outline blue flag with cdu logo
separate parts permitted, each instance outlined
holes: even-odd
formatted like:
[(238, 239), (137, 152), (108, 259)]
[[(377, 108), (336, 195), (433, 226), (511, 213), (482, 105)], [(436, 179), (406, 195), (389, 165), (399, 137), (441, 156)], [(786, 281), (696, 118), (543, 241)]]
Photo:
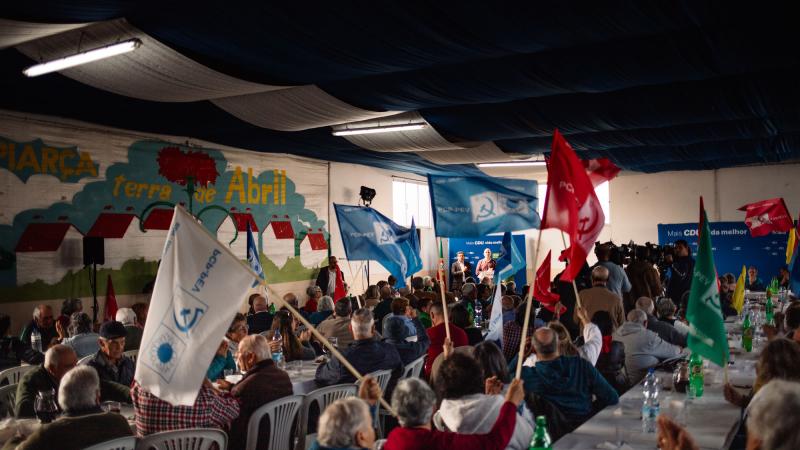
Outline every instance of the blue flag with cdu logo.
[[(265, 278), (260, 260), (259, 254), (251, 228), (249, 221), (247, 224), (247, 259), (250, 266), (257, 275), (263, 280)], [(257, 279), (251, 287), (255, 287), (260, 283)]]
[(420, 256), (420, 246), (416, 229), (412, 220), (411, 228), (402, 227), (372, 208), (355, 206), (334, 204), (335, 210), (346, 255), (349, 260), (373, 260), (378, 262), (397, 278), (397, 287), (403, 287), (407, 278), (422, 269), (422, 262)]
[(540, 218), (537, 212), (537, 182), (532, 180), (503, 179), (488, 177), (449, 177), (428, 175), (428, 181), (434, 222), (437, 236), (444, 237), (472, 237), (501, 232), (539, 228)]

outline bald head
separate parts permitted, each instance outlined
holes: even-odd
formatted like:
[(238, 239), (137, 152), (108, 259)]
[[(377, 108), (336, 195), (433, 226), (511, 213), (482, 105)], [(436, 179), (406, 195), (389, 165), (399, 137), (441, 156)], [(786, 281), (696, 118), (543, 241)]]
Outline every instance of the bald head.
[(652, 315), (654, 311), (654, 305), (652, 299), (645, 297), (640, 297), (636, 302), (636, 309), (640, 310), (649, 315)]
[(33, 318), (36, 323), (38, 327), (47, 329), (51, 328), (54, 324), (54, 319), (52, 307), (48, 305), (44, 304), (40, 304), (35, 307), (33, 313)]
[(596, 266), (591, 273), (591, 278), (594, 285), (604, 285), (607, 283), (609, 276), (609, 270), (604, 266)]
[(44, 367), (56, 380), (60, 380), (66, 373), (77, 365), (77, 355), (72, 348), (61, 344), (51, 346), (46, 352), (45, 355)]

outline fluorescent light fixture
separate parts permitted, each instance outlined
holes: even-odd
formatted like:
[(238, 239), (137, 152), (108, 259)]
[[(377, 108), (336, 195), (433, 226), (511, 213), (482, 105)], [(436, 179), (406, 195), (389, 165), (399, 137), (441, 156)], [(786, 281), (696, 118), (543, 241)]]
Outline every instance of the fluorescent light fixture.
[(547, 162), (543, 161), (510, 161), (506, 162), (502, 162), (480, 163), (477, 164), (478, 167), (514, 167), (537, 166), (545, 166)]
[(367, 134), (382, 133), (400, 131), (406, 131), (423, 129), (427, 126), (426, 123), (409, 123), (411, 124), (385, 126), (343, 129), (331, 131), (334, 136), (341, 136), (354, 135)]
[(138, 48), (143, 42), (136, 38), (82, 52), (54, 60), (31, 66), (23, 70), (24, 74), (29, 77), (33, 77), (57, 71), (122, 54), (132, 51)]

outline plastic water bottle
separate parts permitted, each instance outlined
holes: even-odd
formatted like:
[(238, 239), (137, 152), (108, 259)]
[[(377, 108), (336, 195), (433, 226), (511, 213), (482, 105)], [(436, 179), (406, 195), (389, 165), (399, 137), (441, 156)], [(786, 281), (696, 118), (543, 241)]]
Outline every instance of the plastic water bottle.
[(482, 313), (482, 306), (480, 300), (476, 300), (474, 310), (474, 316), (475, 326), (481, 329), (483, 320)]
[(653, 368), (650, 368), (643, 384), (642, 426), (643, 433), (655, 433), (656, 429), (656, 419), (660, 410), (659, 396), (660, 388), (660, 380), (656, 376)]
[(33, 329), (31, 333), (30, 339), (32, 348), (40, 353), (43, 352), (42, 342), (42, 338), (41, 333), (37, 329)]
[(281, 345), (279, 345), (277, 350), (272, 352), (272, 357), (273, 361), (277, 367), (282, 367), (283, 356), (282, 347), (282, 337), (279, 330), (277, 328), (274, 332), (272, 339), (273, 342), (280, 342)]

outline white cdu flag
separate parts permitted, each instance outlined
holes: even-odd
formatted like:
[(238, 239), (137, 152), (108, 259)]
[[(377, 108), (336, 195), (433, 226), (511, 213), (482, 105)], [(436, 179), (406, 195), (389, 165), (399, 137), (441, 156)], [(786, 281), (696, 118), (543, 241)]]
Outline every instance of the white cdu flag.
[(193, 405), (212, 359), (244, 297), (252, 285), (255, 278), (250, 270), (219, 242), (191, 215), (180, 206), (176, 206), (157, 276), (139, 352), (135, 376), (137, 382), (157, 397), (174, 405)]

